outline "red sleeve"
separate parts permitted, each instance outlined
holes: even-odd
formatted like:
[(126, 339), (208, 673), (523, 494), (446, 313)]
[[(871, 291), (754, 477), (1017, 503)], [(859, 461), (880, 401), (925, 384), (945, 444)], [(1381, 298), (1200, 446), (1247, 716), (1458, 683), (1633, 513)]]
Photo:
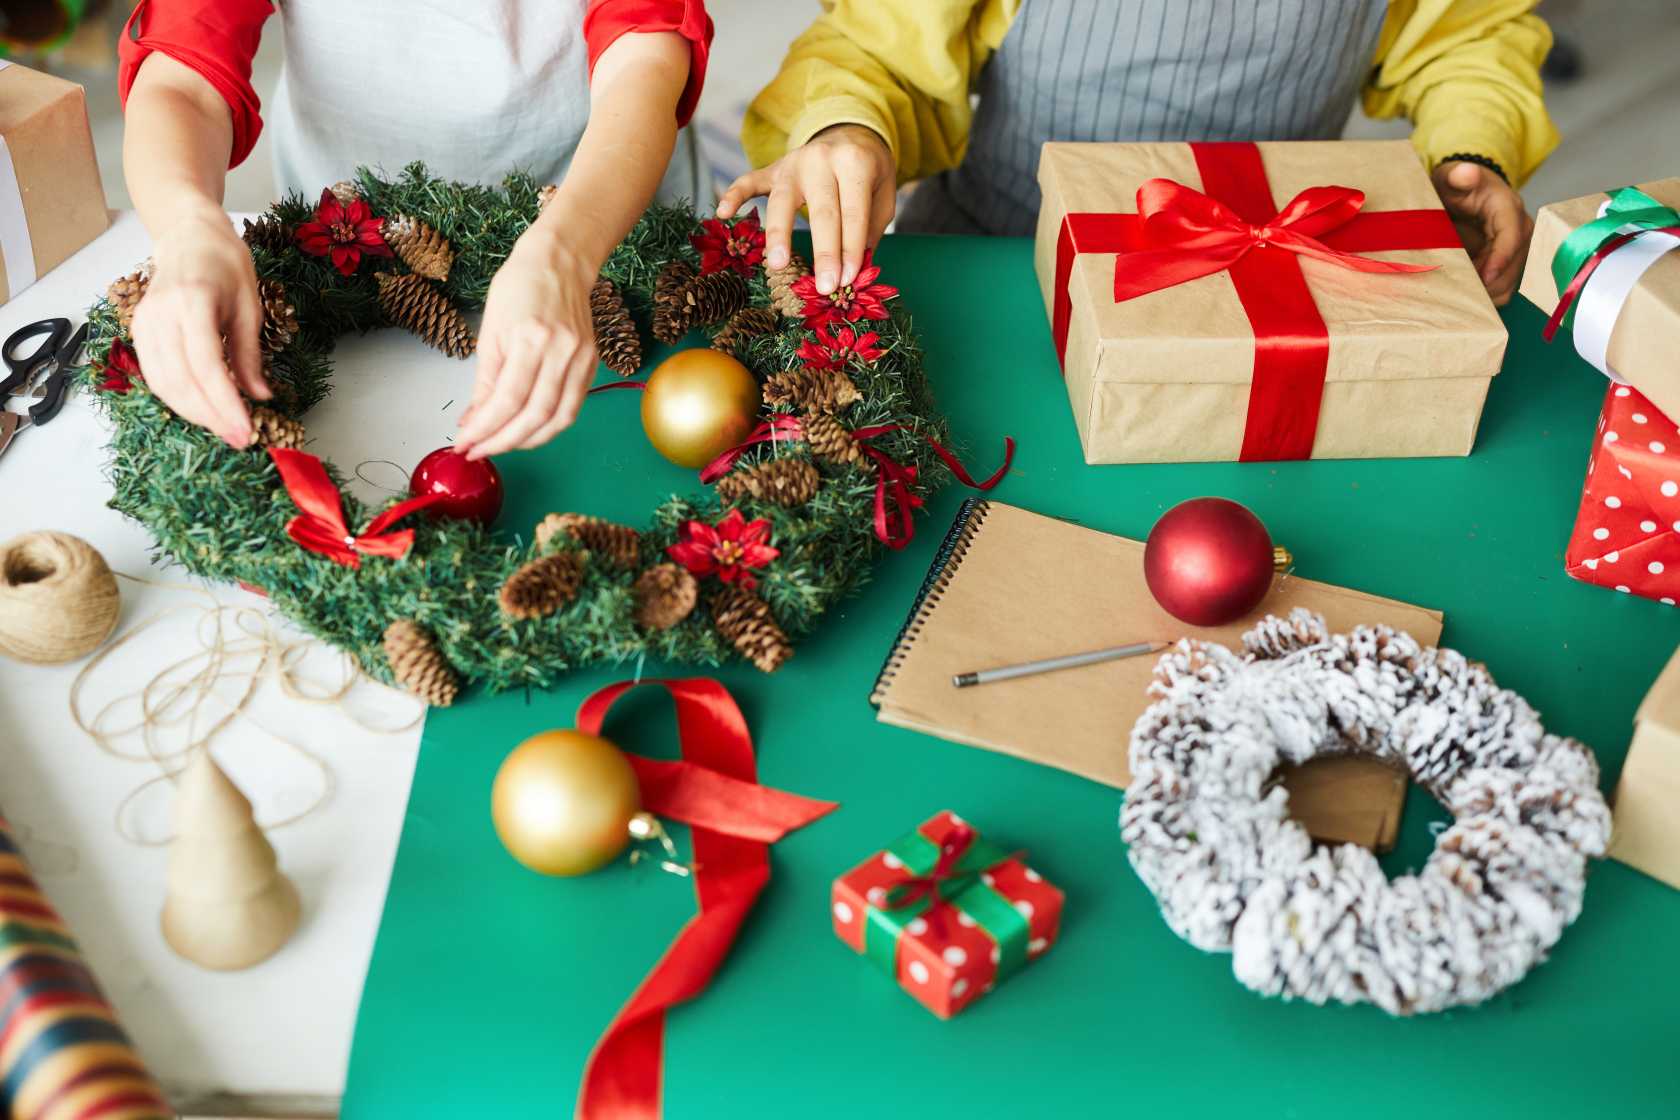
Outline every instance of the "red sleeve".
[(603, 52), (624, 33), (642, 33), (677, 32), (691, 44), (691, 60), (687, 82), (677, 105), (678, 125), (686, 125), (692, 117), (703, 87), (713, 28), (703, 0), (591, 0), (584, 22), (590, 73)]
[(202, 75), (228, 103), (232, 117), (233, 141), (229, 167), (236, 166), (248, 156), (261, 130), (260, 101), (251, 83), (252, 60), (258, 48), (263, 22), (274, 12), (270, 0), (140, 0), (128, 21), (119, 42), (119, 99), (125, 104), (142, 61), (155, 50), (163, 53)]

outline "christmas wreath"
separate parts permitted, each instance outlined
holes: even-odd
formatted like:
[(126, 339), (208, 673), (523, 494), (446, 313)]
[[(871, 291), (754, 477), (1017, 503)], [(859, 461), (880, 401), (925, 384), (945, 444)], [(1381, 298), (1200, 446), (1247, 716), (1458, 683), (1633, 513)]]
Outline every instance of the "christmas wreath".
[[(1409, 636), (1378, 626), (1331, 637), (1319, 617), (1298, 608), (1287, 620), (1269, 616), (1244, 637), (1242, 655), (1213, 644), (1187, 640), (1161, 659), (1152, 690), (1157, 699), (1132, 730), (1132, 779), (1120, 820), (1133, 867), (1158, 900), (1169, 927), (1199, 949), (1232, 952), (1236, 978), (1256, 992), (1312, 1001), (1372, 1002), (1392, 1014), (1427, 1012), (1480, 1002), (1525, 976), (1581, 911), (1587, 859), (1603, 856), (1612, 826), (1592, 752), (1574, 740), (1546, 733), (1532, 707), (1454, 650), (1422, 648)], [(1402, 765), (1455, 816), (1421, 872), (1389, 881), (1371, 852), (1357, 845), (1315, 846), (1302, 826), (1288, 817), (1286, 792), (1271, 781), (1279, 765), (1350, 751)]]
[(328, 393), (333, 345), (344, 334), (399, 324), (451, 356), (470, 355), (476, 343), (463, 311), (482, 307), (493, 274), (553, 190), (517, 173), (495, 188), (440, 181), (416, 163), (390, 181), (365, 169), (313, 201), (291, 195), (245, 227), (263, 306), (261, 341), (274, 400), (252, 408), (256, 444), (239, 451), (179, 418), (146, 389), (127, 331), (150, 274), (145, 267), (116, 281), (90, 312), (87, 378), (114, 422), (109, 463), (113, 507), (145, 525), (163, 553), (198, 576), (260, 588), (284, 614), (432, 704), (450, 704), (463, 680), (496, 689), (548, 685), (570, 666), (647, 655), (708, 666), (737, 655), (773, 672), (833, 602), (858, 588), (879, 548), (903, 546), (913, 530), (913, 512), (960, 467), (948, 452), (909, 321), (872, 265), (835, 294), (819, 295), (803, 261), (766, 271), (757, 217), (698, 223), (689, 210), (654, 206), (607, 261), (590, 299), (602, 362), (626, 377), (642, 366), (642, 320), (663, 343), (704, 327), (713, 347), (733, 353), (761, 382), (765, 416), (754, 436), (707, 468), (695, 495), (665, 497), (644, 527), (617, 526), (583, 512), (555, 512), (526, 536), (498, 535), (470, 521), (431, 517), (414, 498), (372, 511), (343, 489), (341, 473), (305, 452), (304, 415)]

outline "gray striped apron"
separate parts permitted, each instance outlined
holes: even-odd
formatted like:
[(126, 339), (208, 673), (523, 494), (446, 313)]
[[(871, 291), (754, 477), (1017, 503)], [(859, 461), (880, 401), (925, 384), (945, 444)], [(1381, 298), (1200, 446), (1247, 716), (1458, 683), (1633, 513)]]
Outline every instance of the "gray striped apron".
[(896, 228), (902, 232), (1032, 235), (1041, 201), (1036, 176), (1040, 146), (1047, 141), (1145, 141), (1323, 139), (1339, 137), (1368, 74), (1388, 5), (1386, 0), (1023, 0), (1021, 10), (976, 83), (979, 102), (962, 165), (921, 182), (901, 210)]

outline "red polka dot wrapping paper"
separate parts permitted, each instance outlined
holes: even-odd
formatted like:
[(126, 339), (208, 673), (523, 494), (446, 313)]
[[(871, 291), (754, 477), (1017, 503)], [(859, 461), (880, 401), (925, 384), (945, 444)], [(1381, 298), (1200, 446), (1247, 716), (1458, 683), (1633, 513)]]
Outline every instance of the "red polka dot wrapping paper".
[(1680, 597), (1680, 428), (1638, 392), (1626, 386), (1613, 385), (1605, 397), (1579, 511), (1565, 558), (1567, 573), (1578, 580), (1674, 605)]
[[(999, 978), (1001, 951), (998, 941), (968, 910), (979, 910), (960, 895), (919, 912), (884, 909), (889, 891), (915, 875), (928, 873), (929, 867), (910, 867), (894, 853), (919, 837), (935, 852), (950, 833), (966, 822), (947, 810), (925, 821), (914, 833), (876, 853), (833, 882), (832, 917), (837, 936), (858, 953), (868, 955), (868, 934), (872, 921), (896, 932), (891, 965), (895, 979), (911, 996), (941, 1018), (949, 1018), (993, 989)], [(1064, 896), (1062, 891), (1014, 856), (989, 866), (971, 889), (1002, 900), (1026, 921), (1024, 963), (1029, 964), (1047, 952), (1058, 936)]]

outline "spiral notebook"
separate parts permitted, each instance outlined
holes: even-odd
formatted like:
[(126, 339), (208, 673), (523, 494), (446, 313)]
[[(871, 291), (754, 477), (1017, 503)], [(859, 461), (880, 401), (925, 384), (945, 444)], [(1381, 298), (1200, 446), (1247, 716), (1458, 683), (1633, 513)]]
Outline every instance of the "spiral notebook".
[[(1282, 614), (1300, 605), (1322, 614), (1333, 632), (1383, 622), (1429, 645), (1439, 641), (1442, 613), (1298, 577), (1279, 575), (1261, 610), (1224, 628), (1189, 628), (1157, 607), (1143, 579), (1141, 543), (983, 498), (965, 502), (938, 553), (870, 695), (882, 722), (1057, 767), (1121, 789), (1129, 782), (1128, 744), (1131, 728), (1150, 702), (1146, 692), (1157, 658), (1145, 656), (957, 690), (950, 681), (955, 673), (1147, 640), (1172, 641), (1187, 635), (1239, 647), (1241, 634), (1266, 612)], [(1293, 813), (1320, 841), (1352, 841), (1381, 850), (1393, 847), (1407, 786), (1403, 773), (1370, 759), (1333, 756), (1284, 773)]]

